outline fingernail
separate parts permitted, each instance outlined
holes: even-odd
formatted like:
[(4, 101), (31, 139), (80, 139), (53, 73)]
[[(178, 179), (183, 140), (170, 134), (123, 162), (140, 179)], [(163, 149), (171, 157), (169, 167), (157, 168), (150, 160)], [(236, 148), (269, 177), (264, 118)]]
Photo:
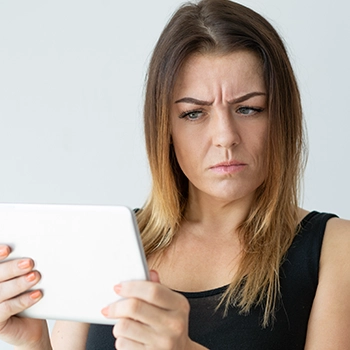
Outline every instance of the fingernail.
[(31, 282), (35, 280), (36, 276), (34, 272), (32, 272), (27, 275), (26, 276), (26, 280), (29, 282)]
[(7, 256), (8, 252), (8, 248), (6, 247), (0, 247), (0, 257), (2, 257)]
[(18, 262), (18, 267), (21, 269), (26, 269), (30, 267), (30, 263), (29, 260), (22, 260)]
[(114, 290), (118, 295), (121, 291), (121, 287), (122, 288), (121, 284), (118, 284), (114, 286)]
[(32, 300), (36, 300), (40, 298), (41, 298), (42, 294), (41, 291), (37, 290), (38, 291), (34, 291), (29, 294), (31, 295), (29, 295)]
[(104, 316), (108, 316), (109, 308), (110, 307), (106, 307), (102, 309), (101, 312)]

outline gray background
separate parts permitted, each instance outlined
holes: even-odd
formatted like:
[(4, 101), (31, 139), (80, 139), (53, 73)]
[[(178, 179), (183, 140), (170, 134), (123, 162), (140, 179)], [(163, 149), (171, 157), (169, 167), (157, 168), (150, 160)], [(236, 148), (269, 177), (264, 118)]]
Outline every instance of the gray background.
[[(64, 0), (51, 2), (42, 0), (0, 0), (0, 202), (91, 204), (123, 204), (134, 208), (142, 205), (151, 186), (144, 148), (142, 125), (142, 103), (144, 76), (151, 51), (166, 21), (181, 2), (177, 0), (138, 0), (127, 2), (104, 0)], [(305, 178), (303, 207), (334, 212), (343, 217), (350, 218), (348, 199), (350, 195), (350, 167), (349, 163), (350, 137), (349, 89), (350, 73), (350, 23), (347, 16), (350, 10), (349, 2), (344, 0), (328, 1), (299, 0), (291, 1), (267, 0), (247, 0), (242, 3), (265, 15), (284, 37), (300, 84), (309, 137), (309, 160)], [(0, 342), (0, 349), (10, 349), (6, 344)]]

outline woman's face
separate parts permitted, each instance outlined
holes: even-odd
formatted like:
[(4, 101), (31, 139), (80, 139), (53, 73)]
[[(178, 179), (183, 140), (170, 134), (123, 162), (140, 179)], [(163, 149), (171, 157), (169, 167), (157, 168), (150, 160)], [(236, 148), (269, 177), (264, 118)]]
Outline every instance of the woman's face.
[(247, 51), (238, 51), (227, 55), (194, 55), (187, 60), (180, 73), (175, 85), (171, 110), (171, 133), (173, 144), (178, 162), (182, 170), (189, 180), (189, 193), (190, 199), (201, 200), (217, 200), (226, 203), (245, 198), (252, 198), (255, 191), (264, 181), (266, 174), (266, 145), (268, 124), (267, 99), (261, 63), (257, 56)]

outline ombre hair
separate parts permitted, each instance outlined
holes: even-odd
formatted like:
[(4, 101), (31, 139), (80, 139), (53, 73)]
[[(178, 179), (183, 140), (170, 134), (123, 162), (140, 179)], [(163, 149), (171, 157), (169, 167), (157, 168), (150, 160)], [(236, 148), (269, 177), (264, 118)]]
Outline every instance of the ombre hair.
[(144, 111), (144, 123), (147, 152), (152, 176), (152, 189), (149, 198), (137, 215), (145, 251), (147, 256), (163, 250), (170, 245), (182, 221), (188, 200), (188, 180), (183, 173), (177, 161), (171, 141), (169, 119), (174, 87), (177, 78), (181, 69), (188, 58), (196, 53), (209, 54), (227, 54), (241, 50), (249, 50), (260, 57), (262, 65), (267, 94), (269, 122), (267, 148), (267, 176), (264, 182), (256, 191), (254, 201), (247, 216), (238, 229), (243, 250), (238, 272), (221, 300), (227, 308), (231, 305), (239, 307), (242, 313), (247, 313), (254, 305), (262, 305), (265, 311), (262, 321), (263, 326), (267, 326), (274, 314), (280, 291), (279, 270), (284, 257), (298, 230), (298, 204), (300, 179), (304, 165), (304, 147), (303, 124), (299, 90), (283, 41), (271, 24), (260, 15), (245, 6), (226, 0), (202, 0), (196, 4), (188, 3), (179, 8), (167, 24), (157, 43), (150, 61), (146, 85)]

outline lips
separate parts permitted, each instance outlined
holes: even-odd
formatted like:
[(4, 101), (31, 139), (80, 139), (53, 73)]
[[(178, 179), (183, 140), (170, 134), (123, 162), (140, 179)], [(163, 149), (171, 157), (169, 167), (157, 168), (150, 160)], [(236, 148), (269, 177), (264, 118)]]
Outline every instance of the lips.
[(238, 172), (244, 169), (247, 165), (248, 164), (239, 161), (233, 160), (231, 161), (227, 161), (221, 162), (209, 167), (211, 170), (217, 173), (229, 174)]
[(216, 164), (210, 167), (211, 169), (221, 167), (239, 166), (244, 166), (248, 164), (245, 164), (245, 163), (233, 160), (234, 161), (226, 161), (219, 163)]

